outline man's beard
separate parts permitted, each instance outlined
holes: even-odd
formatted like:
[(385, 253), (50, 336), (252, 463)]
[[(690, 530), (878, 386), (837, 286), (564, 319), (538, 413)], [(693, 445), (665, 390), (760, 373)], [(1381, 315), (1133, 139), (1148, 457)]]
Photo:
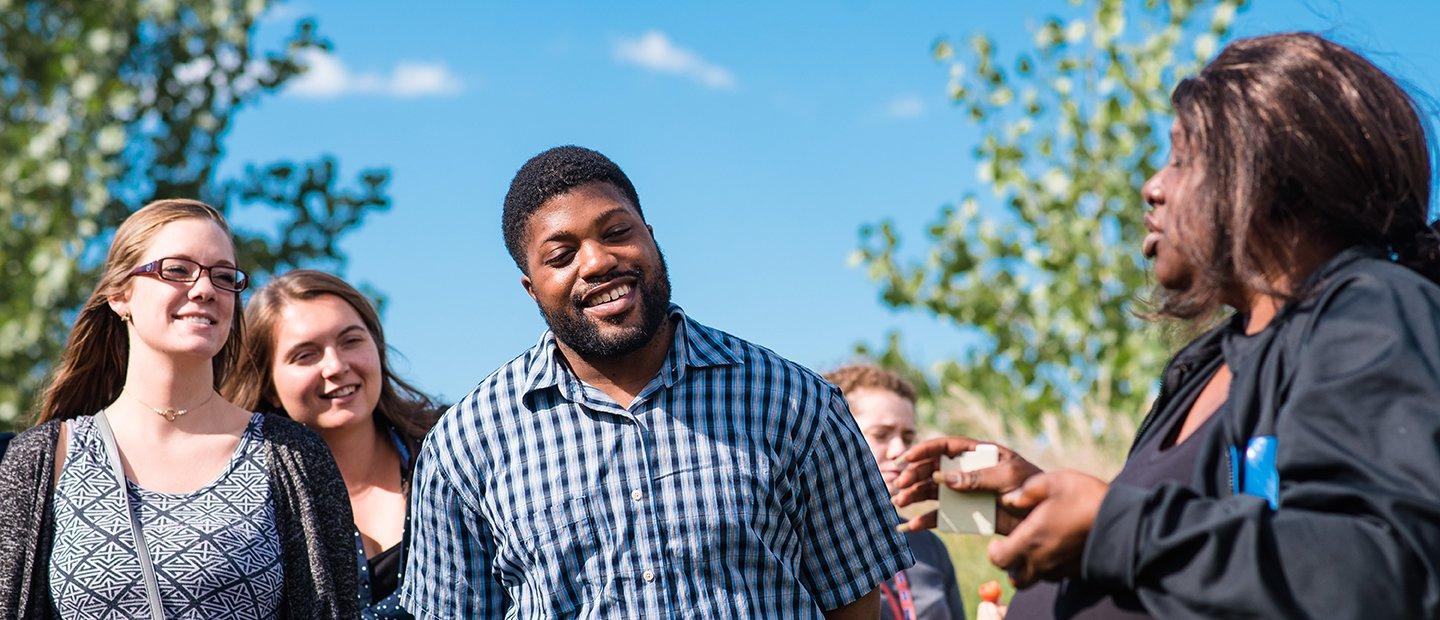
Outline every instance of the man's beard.
[[(639, 327), (625, 328), (616, 334), (608, 335), (602, 334), (596, 321), (584, 315), (583, 301), (574, 296), (559, 308), (549, 308), (542, 304), (538, 304), (542, 314), (554, 336), (583, 358), (604, 360), (617, 358), (633, 352), (648, 344), (658, 331), (667, 314), (670, 301), (670, 284), (663, 254), (659, 254), (659, 273), (651, 274), (638, 269), (611, 272), (602, 281), (592, 283), (596, 285), (624, 276), (632, 276), (636, 278), (637, 305), (642, 319)], [(615, 318), (623, 322), (627, 314)]]

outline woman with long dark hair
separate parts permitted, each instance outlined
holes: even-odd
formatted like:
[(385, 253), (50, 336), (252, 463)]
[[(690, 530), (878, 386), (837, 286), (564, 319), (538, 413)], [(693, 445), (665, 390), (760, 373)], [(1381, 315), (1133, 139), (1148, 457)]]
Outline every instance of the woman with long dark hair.
[(318, 432), (334, 454), (346, 486), (355, 521), (355, 561), (358, 568), (360, 605), (363, 618), (410, 618), (397, 602), (398, 575), (404, 561), (403, 536), (410, 474), (421, 441), (438, 416), (438, 406), (391, 370), (379, 315), (366, 297), (339, 277), (313, 270), (296, 270), (275, 278), (253, 296), (247, 306), (246, 330), (248, 337), (237, 368), (224, 385), (223, 394), (242, 407), (287, 416)]
[[(1071, 470), (1043, 474), (1009, 451), (999, 467), (938, 481), (957, 489), (999, 491), (1003, 509), (1024, 517), (1006, 539), (992, 542), (989, 557), (1022, 587), (1044, 579), (1060, 583), (1017, 595), (1010, 617), (1379, 617), (1440, 618), (1440, 285), (1440, 238), (1429, 221), (1433, 152), (1417, 104), (1393, 78), (1355, 52), (1314, 34), (1280, 34), (1235, 41), (1173, 92), (1172, 159), (1143, 187), (1148, 234), (1143, 245), (1159, 285), (1159, 315), (1203, 320), (1228, 306), (1231, 316), (1181, 350), (1163, 372), (1160, 393), (1120, 474), (1110, 484)], [(905, 475), (903, 504), (935, 495), (934, 458), (970, 448), (974, 440), (950, 438), (922, 444), (906, 456), (918, 465)]]
[(80, 312), (40, 406), (37, 425), (11, 441), (0, 470), (0, 618), (353, 618), (357, 612), (350, 532), (334, 520), (350, 515), (342, 482), (324, 443), (297, 423), (238, 407), (217, 394), (217, 388), (235, 365), (243, 331), (238, 296), (248, 283), (225, 220), (213, 208), (194, 200), (160, 200), (135, 212), (117, 229), (96, 288)]

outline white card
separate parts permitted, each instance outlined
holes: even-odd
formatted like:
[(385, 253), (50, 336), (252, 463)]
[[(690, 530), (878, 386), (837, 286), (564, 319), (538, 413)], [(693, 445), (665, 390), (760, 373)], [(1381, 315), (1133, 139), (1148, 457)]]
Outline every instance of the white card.
[[(995, 534), (995, 511), (996, 494), (989, 492), (961, 492), (955, 491), (942, 484), (938, 493), (939, 505), (937, 517), (937, 529), (946, 532), (991, 535)], [(941, 471), (947, 473), (958, 471), (968, 472), (997, 465), (999, 456), (997, 446), (990, 444), (980, 444), (973, 450), (962, 453), (958, 458), (941, 457)]]

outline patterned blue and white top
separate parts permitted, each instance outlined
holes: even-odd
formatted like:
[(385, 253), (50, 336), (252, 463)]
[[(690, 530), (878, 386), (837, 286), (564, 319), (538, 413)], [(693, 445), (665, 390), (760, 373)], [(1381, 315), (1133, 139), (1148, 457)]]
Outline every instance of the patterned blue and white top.
[(129, 480), (125, 505), (105, 455), (104, 446), (89, 415), (71, 421), (66, 460), (55, 493), (55, 531), (49, 571), (51, 595), (60, 617), (95, 619), (149, 617), (148, 604), (127, 510), (134, 506), (155, 568), (166, 619), (215, 618), (242, 620), (277, 617), (282, 596), (282, 565), (261, 429), (264, 415), (256, 412), (247, 427), (229, 463), (216, 480), (189, 494), (168, 494), (145, 490)]
[[(358, 575), (358, 594), (362, 620), (413, 620), (413, 616), (402, 607), (397, 586), (376, 600), (376, 586), (388, 581), (392, 583), (398, 581), (401, 575), (394, 574), (403, 571), (405, 551), (404, 541), (382, 552), (374, 558), (367, 557), (360, 532), (356, 530), (354, 535), (355, 541)], [(394, 428), (388, 428), (387, 433), (399, 456), (402, 487), (408, 499), (411, 471), (411, 453)], [(396, 568), (394, 573), (372, 574), (372, 563), (390, 555), (386, 564)], [(409, 530), (408, 503), (407, 499), (407, 514), (404, 529)]]
[(563, 362), (548, 331), (537, 345), (491, 375), (443, 416), (420, 450), (411, 494), (411, 540), (400, 600), (418, 618), (622, 617), (627, 618), (811, 618), (860, 598), (913, 561), (879, 472), (841, 393), (818, 375), (757, 346), (695, 322), (673, 305), (674, 339), (661, 370), (627, 408), (578, 379)]

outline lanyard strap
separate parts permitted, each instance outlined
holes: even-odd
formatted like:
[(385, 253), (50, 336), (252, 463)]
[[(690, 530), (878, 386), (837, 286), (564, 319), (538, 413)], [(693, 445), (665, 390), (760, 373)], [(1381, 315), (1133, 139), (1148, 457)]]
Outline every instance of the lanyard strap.
[(890, 618), (898, 620), (902, 614), (897, 597), (891, 589), (886, 583), (882, 582), (879, 587), (890, 611)]
[(884, 582), (880, 584), (881, 591), (892, 613), (892, 617), (898, 620), (915, 620), (917, 616), (912, 591), (909, 584), (907, 574), (902, 570), (893, 577), (894, 589)]
[(163, 608), (159, 592), (154, 568), (137, 516), (130, 506), (127, 483), (116, 442), (105, 412), (103, 410), (93, 417), (101, 438), (110, 468), (119, 486), (122, 505), (129, 519), (137, 555), (140, 565), (151, 617), (155, 620), (164, 620)]
[(915, 605), (907, 574), (902, 570), (895, 575), (894, 580), (904, 620), (915, 620), (916, 616)]

